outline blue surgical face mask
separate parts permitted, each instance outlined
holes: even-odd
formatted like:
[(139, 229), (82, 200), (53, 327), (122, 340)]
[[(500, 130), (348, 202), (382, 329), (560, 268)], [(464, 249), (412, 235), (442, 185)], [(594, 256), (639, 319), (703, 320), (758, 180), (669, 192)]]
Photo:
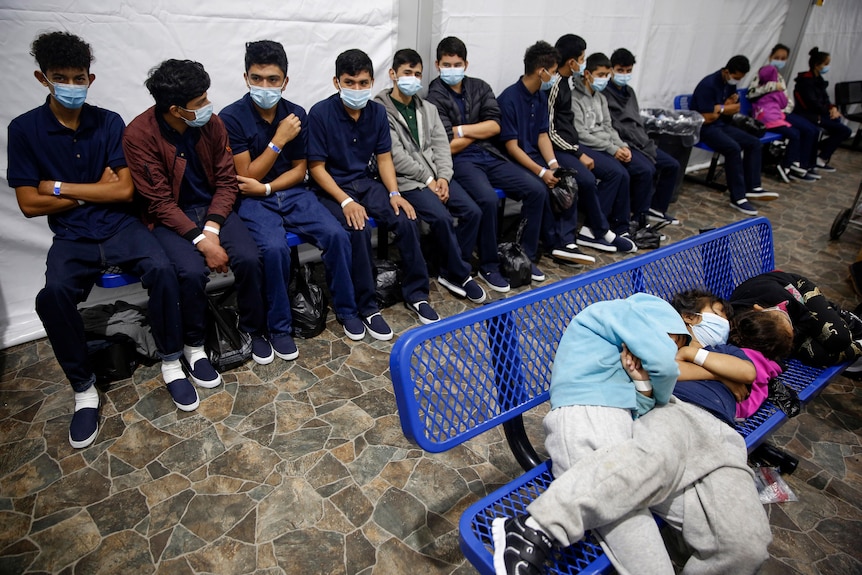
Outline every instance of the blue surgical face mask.
[(443, 82), (450, 86), (454, 86), (460, 83), (463, 79), (465, 75), (465, 68), (461, 67), (452, 67), (450, 68), (440, 68), (440, 77)]
[(632, 78), (633, 73), (614, 73), (612, 78), (615, 84), (621, 87), (624, 87), (628, 85)]
[(729, 336), (730, 328), (728, 320), (716, 314), (705, 312), (706, 313), (696, 314), (701, 316), (701, 323), (691, 325), (691, 329), (695, 338), (704, 346), (712, 346), (722, 344), (726, 344)]
[(282, 87), (272, 88), (266, 88), (250, 85), (249, 87), (251, 99), (261, 108), (268, 110), (276, 106), (281, 99)]
[(192, 112), (196, 115), (194, 120), (190, 120), (183, 118), (183, 121), (190, 127), (198, 128), (207, 124), (211, 118), (213, 111), (213, 103), (209, 103), (204, 106), (195, 110), (190, 110), (183, 108), (180, 109), (188, 112)]
[(787, 61), (783, 60), (778, 60), (772, 59), (774, 60), (770, 60), (770, 64), (779, 70), (782, 70), (785, 66)]
[(598, 77), (593, 77), (591, 84), (591, 86), (595, 91), (599, 92), (603, 91), (609, 82), (609, 78), (607, 77), (602, 78)]
[(89, 85), (80, 85), (57, 83), (53, 83), (45, 78), (48, 83), (54, 88), (54, 98), (64, 107), (68, 109), (78, 109), (82, 107), (86, 99), (88, 89)]
[(821, 74), (825, 74), (829, 71), (830, 67), (829, 65), (825, 65), (820, 71)]
[(402, 76), (397, 79), (397, 85), (400, 92), (406, 96), (410, 97), (418, 93), (422, 87), (421, 80), (414, 76)]
[(578, 74), (582, 76), (584, 73), (586, 69), (586, 60), (585, 60), (579, 64), (579, 67)]
[(560, 78), (559, 74), (555, 74), (551, 76), (550, 80), (546, 81), (542, 81), (540, 90), (546, 91), (550, 90), (559, 79)]
[(371, 88), (360, 90), (340, 88), (340, 97), (343, 103), (349, 108), (355, 110), (361, 110), (366, 106), (371, 97)]

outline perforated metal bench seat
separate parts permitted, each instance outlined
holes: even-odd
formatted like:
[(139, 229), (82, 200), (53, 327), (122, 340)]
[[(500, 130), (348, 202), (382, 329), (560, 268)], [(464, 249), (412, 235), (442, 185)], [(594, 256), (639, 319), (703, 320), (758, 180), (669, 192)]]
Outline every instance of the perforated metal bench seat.
[[(453, 316), (404, 333), (392, 348), (390, 367), (402, 429), (406, 437), (430, 452), (443, 452), (501, 424), (517, 461), (529, 472), (480, 500), (466, 510), (460, 520), (460, 547), (469, 561), (482, 573), (493, 574), (490, 524), (494, 517), (520, 513), (552, 481), (552, 463), (539, 459), (524, 433), (522, 413), (548, 400), (551, 368), (558, 343), (572, 316), (591, 303), (646, 292), (668, 300), (678, 291), (703, 287), (726, 299), (742, 281), (775, 268), (770, 221), (762, 217), (739, 222), (643, 254)], [(590, 538), (559, 554), (552, 573), (601, 573), (611, 565)], [(807, 402), (847, 365), (823, 369), (810, 368), (792, 360), (780, 378)], [(753, 417), (737, 427), (750, 450), (754, 449), (787, 418), (783, 413), (767, 401)]]

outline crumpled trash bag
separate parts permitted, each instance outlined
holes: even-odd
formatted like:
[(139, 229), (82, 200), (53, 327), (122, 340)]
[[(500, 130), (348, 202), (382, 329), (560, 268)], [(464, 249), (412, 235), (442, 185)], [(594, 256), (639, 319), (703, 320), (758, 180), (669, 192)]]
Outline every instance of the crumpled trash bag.
[(640, 115), (643, 120), (645, 131), (649, 133), (668, 134), (680, 136), (683, 144), (687, 146), (693, 146), (699, 141), (700, 129), (704, 122), (703, 116), (697, 112), (686, 110), (677, 110), (658, 108), (640, 109)]
[(328, 303), (324, 289), (313, 280), (313, 268), (311, 264), (305, 264), (300, 267), (296, 276), (296, 289), (290, 296), (291, 306), (292, 324), (294, 335), (306, 339), (319, 335), (325, 329), (328, 313)]

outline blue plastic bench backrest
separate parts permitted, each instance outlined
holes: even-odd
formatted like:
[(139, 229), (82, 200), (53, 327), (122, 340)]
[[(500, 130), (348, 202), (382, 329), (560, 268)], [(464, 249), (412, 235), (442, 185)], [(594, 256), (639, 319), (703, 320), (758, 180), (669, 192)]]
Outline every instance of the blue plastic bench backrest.
[(619, 262), (409, 331), (400, 337), (393, 348), (389, 364), (404, 434), (428, 452), (442, 452), (502, 423), (547, 400), (552, 365), (558, 342), (573, 315), (591, 303), (646, 292), (668, 299), (681, 290), (701, 287), (728, 298), (734, 287), (746, 279), (774, 268), (771, 228), (766, 218), (756, 218), (692, 237), (653, 252)]

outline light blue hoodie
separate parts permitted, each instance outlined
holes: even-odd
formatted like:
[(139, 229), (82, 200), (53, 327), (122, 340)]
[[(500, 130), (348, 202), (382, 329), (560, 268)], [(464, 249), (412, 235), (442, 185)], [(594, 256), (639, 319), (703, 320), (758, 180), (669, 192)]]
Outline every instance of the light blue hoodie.
[[(677, 345), (667, 334), (689, 334), (681, 317), (670, 304), (659, 298), (648, 294), (636, 294), (623, 300), (612, 300), (594, 303), (577, 314), (567, 327), (559, 344), (552, 370), (550, 397), (552, 409), (572, 405), (593, 405), (628, 409), (638, 412), (638, 393), (631, 379), (623, 368), (620, 358), (623, 342), (641, 362), (643, 367), (649, 374), (653, 389), (653, 399), (656, 404), (667, 404), (679, 375), (676, 361)], [(647, 410), (641, 407), (641, 414)]]

